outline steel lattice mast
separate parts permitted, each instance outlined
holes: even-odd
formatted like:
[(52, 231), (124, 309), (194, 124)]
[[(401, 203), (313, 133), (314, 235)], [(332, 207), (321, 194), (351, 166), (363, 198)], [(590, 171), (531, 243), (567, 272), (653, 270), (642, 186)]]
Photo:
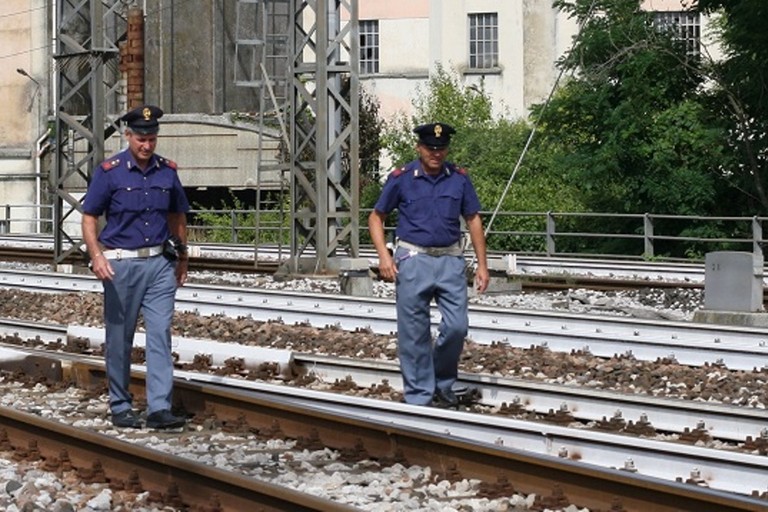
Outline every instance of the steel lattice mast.
[[(289, 61), (290, 67), (289, 110), (286, 114), (290, 146), (292, 271), (328, 271), (332, 268), (331, 260), (342, 247), (353, 257), (359, 254), (359, 53), (357, 0), (290, 0), (292, 20), (289, 37)], [(79, 223), (82, 199), (93, 169), (105, 158), (105, 142), (116, 130), (115, 120), (126, 108), (126, 97), (121, 78), (119, 42), (126, 38), (129, 29), (127, 7), (123, 0), (62, 0), (56, 4), (54, 25), (55, 129), (56, 149), (51, 177), (54, 205), (54, 266), (58, 268), (70, 255), (78, 253), (85, 257)], [(309, 254), (314, 249), (311, 264), (300, 268), (299, 261)]]
[(310, 246), (316, 250), (316, 259), (309, 258), (315, 272), (328, 271), (332, 259), (343, 246), (352, 256), (357, 257), (359, 250), (359, 53), (357, 1), (321, 0), (314, 2), (293, 0), (294, 28), (291, 35), (292, 113), (290, 138), (292, 142), (291, 164), (292, 228), (291, 251), (294, 257), (292, 272), (302, 272), (299, 260)]

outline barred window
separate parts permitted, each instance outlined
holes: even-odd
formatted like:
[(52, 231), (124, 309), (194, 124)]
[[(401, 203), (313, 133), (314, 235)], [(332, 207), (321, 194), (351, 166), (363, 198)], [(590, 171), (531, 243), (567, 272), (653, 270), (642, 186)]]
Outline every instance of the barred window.
[(378, 20), (361, 20), (359, 24), (360, 50), (360, 74), (367, 74), (378, 73), (379, 69), (379, 24)]
[(663, 12), (654, 12), (654, 21), (657, 28), (670, 31), (675, 39), (682, 42), (685, 46), (687, 55), (694, 58), (699, 58), (700, 54), (700, 22), (699, 13), (687, 11), (673, 11)]
[(476, 14), (469, 14), (468, 18), (469, 22), (469, 64), (470, 68), (483, 69), (498, 67), (498, 13), (478, 13)]

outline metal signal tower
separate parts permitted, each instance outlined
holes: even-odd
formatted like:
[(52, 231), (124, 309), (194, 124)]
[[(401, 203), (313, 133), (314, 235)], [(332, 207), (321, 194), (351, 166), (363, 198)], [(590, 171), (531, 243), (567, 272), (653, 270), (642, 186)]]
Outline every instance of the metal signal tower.
[[(292, 84), (290, 98), (292, 106), (290, 136), (292, 143), (291, 159), (292, 235), (291, 243), (292, 271), (301, 272), (300, 258), (310, 246), (315, 248), (314, 272), (330, 271), (331, 260), (342, 247), (352, 256), (357, 258), (359, 251), (359, 34), (357, 0), (322, 0), (314, 2), (293, 0), (294, 24), (290, 39)], [(342, 14), (347, 22), (342, 25)]]
[[(291, 272), (326, 272), (333, 269), (332, 260), (342, 248), (354, 258), (359, 254), (359, 53), (357, 0), (289, 0), (291, 18), (288, 37), (289, 86), (285, 128), (290, 153), (291, 223)], [(52, 179), (54, 195), (54, 266), (58, 266), (74, 253), (86, 254), (79, 228), (81, 201), (92, 171), (105, 157), (105, 141), (117, 129), (116, 121), (125, 109), (125, 99), (121, 87), (119, 42), (125, 39), (128, 28), (126, 2), (122, 0), (63, 0), (58, 2), (53, 25), (55, 34), (54, 57), (55, 69), (54, 100), (56, 149)]]
[(54, 267), (58, 268), (71, 254), (78, 253), (87, 256), (80, 231), (81, 196), (87, 186), (92, 170), (104, 159), (104, 142), (116, 129), (114, 122), (116, 113), (120, 111), (118, 89), (120, 84), (118, 40), (125, 36), (127, 26), (123, 2), (119, 0), (104, 0), (82, 1), (63, 0), (56, 3), (55, 19), (52, 24), (55, 36), (53, 60), (54, 71), (53, 98), (55, 153), (51, 178), (52, 182), (54, 241)]

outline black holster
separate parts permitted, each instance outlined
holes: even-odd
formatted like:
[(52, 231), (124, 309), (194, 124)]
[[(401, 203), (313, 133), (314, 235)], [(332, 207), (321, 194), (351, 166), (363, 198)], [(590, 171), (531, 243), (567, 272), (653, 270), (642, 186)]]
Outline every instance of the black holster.
[(170, 261), (175, 261), (179, 259), (179, 256), (183, 249), (183, 245), (178, 237), (171, 235), (163, 244), (163, 256)]

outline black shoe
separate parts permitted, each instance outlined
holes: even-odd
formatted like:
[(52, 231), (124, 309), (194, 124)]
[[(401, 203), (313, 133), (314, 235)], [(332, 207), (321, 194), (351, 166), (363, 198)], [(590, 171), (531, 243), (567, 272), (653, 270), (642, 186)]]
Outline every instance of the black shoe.
[(440, 408), (457, 408), (459, 401), (455, 394), (452, 390), (437, 390), (433, 397), (432, 406)]
[(183, 427), (186, 423), (186, 419), (184, 418), (173, 415), (170, 410), (162, 410), (151, 413), (147, 416), (146, 425), (147, 428), (156, 429), (174, 429)]
[(128, 409), (119, 413), (112, 413), (112, 423), (115, 427), (122, 428), (141, 428), (142, 426), (140, 419), (132, 409)]

